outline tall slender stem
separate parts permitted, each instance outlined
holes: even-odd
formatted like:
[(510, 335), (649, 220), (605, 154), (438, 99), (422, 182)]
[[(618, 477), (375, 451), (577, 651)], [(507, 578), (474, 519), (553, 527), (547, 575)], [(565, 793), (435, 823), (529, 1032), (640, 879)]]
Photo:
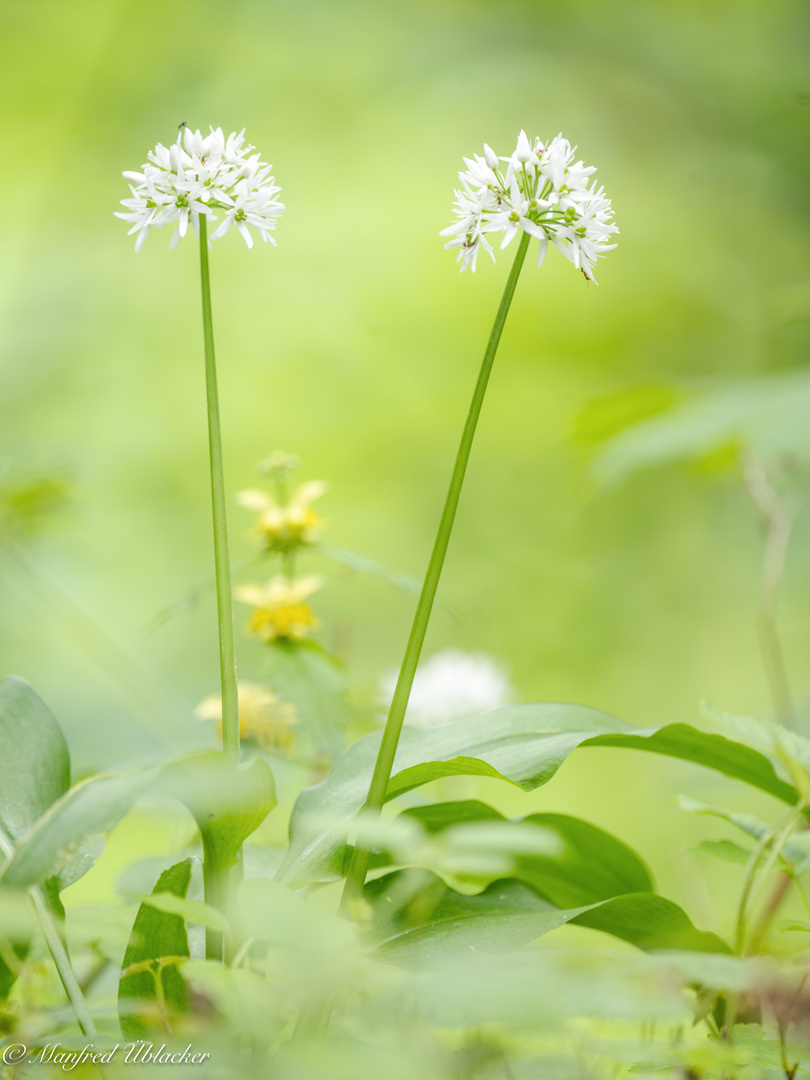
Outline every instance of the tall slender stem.
[[(530, 239), (527, 233), (523, 232), (487, 345), (464, 428), (438, 530), (381, 742), (365, 805), (367, 811), (378, 812), (383, 806), (410, 694), (426, 633), (449, 542), (477, 424), (494, 360)], [(353, 853), (344, 889), (342, 903), (344, 909), (362, 893), (371, 852), (358, 843)]]
[(222, 699), (222, 728), (223, 750), (239, 761), (239, 726), (233, 607), (228, 542), (221, 434), (210, 289), (207, 231), (205, 215), (199, 214), (199, 221), (202, 305), (207, 401), (214, 540)]

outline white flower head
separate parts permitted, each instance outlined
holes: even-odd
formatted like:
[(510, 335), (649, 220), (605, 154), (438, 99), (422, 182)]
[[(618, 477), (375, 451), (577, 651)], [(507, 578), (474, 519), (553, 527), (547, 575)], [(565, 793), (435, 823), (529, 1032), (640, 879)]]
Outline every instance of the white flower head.
[(121, 200), (126, 210), (115, 215), (131, 224), (129, 235), (137, 233), (135, 247), (138, 252), (150, 230), (171, 223), (176, 227), (169, 247), (174, 247), (186, 234), (189, 223), (198, 234), (201, 214), (213, 223), (217, 218), (215, 211), (224, 212), (224, 219), (212, 235), (212, 240), (222, 236), (235, 224), (250, 248), (254, 244), (250, 229), (255, 229), (264, 241), (275, 242), (270, 234), (284, 208), (277, 196), (281, 189), (275, 185), (270, 165), (260, 160), (260, 154), (244, 140), (244, 130), (225, 137), (221, 128), (212, 128), (207, 136), (183, 126), (170, 148), (159, 144), (150, 152), (141, 172), (126, 171), (122, 175), (129, 181), (132, 198)]
[(533, 144), (522, 130), (513, 155), (499, 158), (486, 143), (483, 155), (464, 160), (468, 169), (458, 174), (462, 187), (456, 190), (454, 212), (457, 220), (440, 234), (451, 238), (444, 247), (459, 249), (458, 258), (463, 272), (469, 265), (475, 271), (478, 252), (482, 248), (495, 260), (493, 249), (487, 239), (488, 234), (502, 232), (501, 250), (507, 246), (518, 232), (525, 232), (539, 241), (538, 266), (542, 264), (550, 241), (590, 280), (595, 281), (592, 268), (599, 257), (617, 245), (609, 240), (619, 230), (613, 222), (611, 201), (590, 177), (597, 170), (575, 159), (576, 150), (561, 134), (546, 144), (535, 138)]
[[(498, 663), (485, 654), (465, 652), (450, 648), (437, 653), (418, 668), (414, 681), (404, 722), (411, 726), (425, 728), (447, 723), (506, 704), (515, 696), (506, 673)], [(398, 671), (390, 671), (383, 676), (380, 683), (379, 705), (386, 708), (390, 705), (398, 677)]]

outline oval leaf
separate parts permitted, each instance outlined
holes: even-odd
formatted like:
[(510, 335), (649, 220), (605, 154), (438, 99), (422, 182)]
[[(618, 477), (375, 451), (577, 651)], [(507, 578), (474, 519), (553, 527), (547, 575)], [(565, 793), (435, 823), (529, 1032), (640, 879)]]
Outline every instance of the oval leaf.
[(0, 744), (3, 749), (0, 758), (0, 827), (17, 843), (51, 805), (68, 790), (70, 783), (70, 764), (67, 746), (59, 726), (48, 708), (27, 682), (13, 675), (0, 682)]

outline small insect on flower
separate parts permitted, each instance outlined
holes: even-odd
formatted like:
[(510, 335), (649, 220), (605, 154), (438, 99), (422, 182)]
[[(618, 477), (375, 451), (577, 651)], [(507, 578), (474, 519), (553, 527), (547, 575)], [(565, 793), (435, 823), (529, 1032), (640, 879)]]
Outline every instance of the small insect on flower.
[(519, 231), (525, 232), (539, 241), (538, 267), (543, 263), (550, 240), (590, 281), (594, 281), (593, 266), (598, 258), (617, 244), (608, 242), (611, 236), (619, 231), (613, 220), (611, 201), (590, 177), (596, 170), (575, 159), (576, 148), (560, 135), (546, 145), (536, 138), (532, 144), (521, 130), (513, 155), (499, 158), (486, 143), (483, 155), (464, 160), (468, 170), (458, 173), (462, 187), (455, 192), (455, 222), (440, 233), (451, 238), (445, 248), (459, 248), (458, 258), (463, 272), (469, 265), (475, 271), (480, 248), (496, 259), (486, 235), (500, 232), (503, 236), (500, 247), (504, 249)]
[(148, 155), (141, 171), (124, 171), (123, 176), (129, 181), (132, 198), (121, 200), (125, 210), (114, 215), (132, 224), (128, 235), (136, 234), (135, 249), (139, 251), (151, 229), (170, 224), (176, 225), (170, 244), (172, 248), (186, 235), (189, 223), (198, 235), (201, 215), (212, 223), (218, 220), (216, 210), (225, 216), (211, 236), (212, 241), (221, 237), (235, 224), (250, 249), (253, 245), (252, 227), (265, 242), (276, 243), (271, 234), (284, 207), (277, 197), (281, 189), (275, 185), (270, 165), (262, 161), (254, 146), (244, 142), (244, 131), (224, 136), (221, 128), (211, 128), (209, 135), (203, 136), (199, 130), (192, 131), (184, 120), (179, 126), (177, 140), (168, 148), (159, 143)]

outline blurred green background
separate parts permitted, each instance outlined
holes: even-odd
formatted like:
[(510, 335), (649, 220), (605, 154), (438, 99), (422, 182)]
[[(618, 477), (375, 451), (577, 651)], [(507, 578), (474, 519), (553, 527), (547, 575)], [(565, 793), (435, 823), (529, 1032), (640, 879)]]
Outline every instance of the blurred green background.
[[(554, 251), (538, 274), (529, 256), (502, 344), (471, 464), (426, 652), (448, 645), (487, 652), (507, 664), (521, 699), (587, 702), (639, 725), (695, 721), (700, 697), (739, 713), (771, 713), (753, 625), (763, 545), (755, 511), (734, 473), (676, 466), (645, 472), (605, 495), (593, 495), (588, 478), (590, 450), (574, 437), (582, 409), (630, 387), (774, 373), (804, 365), (810, 315), (808, 10), (796, 0), (502, 2), (179, 0), (13, 0), (0, 11), (0, 62), (5, 132), (0, 443), (5, 478), (55, 472), (71, 478), (65, 506), (26, 547), (27, 568), (5, 554), (0, 579), (0, 667), (32, 681), (65, 726), (78, 770), (136, 763), (210, 736), (191, 711), (219, 682), (213, 596), (147, 635), (154, 616), (209, 578), (211, 549), (197, 251), (191, 239), (169, 253), (170, 229), (153, 232), (139, 256), (113, 212), (128, 192), (120, 171), (139, 167), (150, 147), (173, 140), (178, 123), (241, 129), (273, 164), (287, 210), (276, 233), (279, 246), (247, 249), (235, 231), (213, 247), (212, 274), (228, 483), (231, 493), (255, 484), (254, 463), (278, 447), (301, 455), (301, 478), (327, 479), (328, 538), (418, 577), (424, 570), (475, 374), (506, 275), (510, 254), (461, 276), (442, 244), (461, 158), (489, 145), (508, 154), (521, 127), (546, 139), (561, 131), (576, 144), (613, 199), (621, 236), (590, 286)], [(684, 890), (664, 841), (684, 826), (669, 797), (689, 784), (723, 787), (686, 766), (588, 750), (532, 798), (516, 795), (508, 809), (573, 808), (635, 843), (674, 890)], [(372, 700), (380, 673), (399, 662), (415, 601), (376, 579), (335, 569), (313, 555), (309, 566), (331, 576), (317, 603), (327, 648), (338, 642), (356, 700)], [(781, 607), (784, 644), (798, 702), (808, 704), (809, 514), (793, 536)], [(250, 558), (249, 515), (232, 507), (233, 563)], [(240, 639), (240, 675), (260, 674), (261, 646)], [(87, 612), (116, 646), (76, 616), (72, 603)], [(639, 800), (615, 799), (633, 776)]]

